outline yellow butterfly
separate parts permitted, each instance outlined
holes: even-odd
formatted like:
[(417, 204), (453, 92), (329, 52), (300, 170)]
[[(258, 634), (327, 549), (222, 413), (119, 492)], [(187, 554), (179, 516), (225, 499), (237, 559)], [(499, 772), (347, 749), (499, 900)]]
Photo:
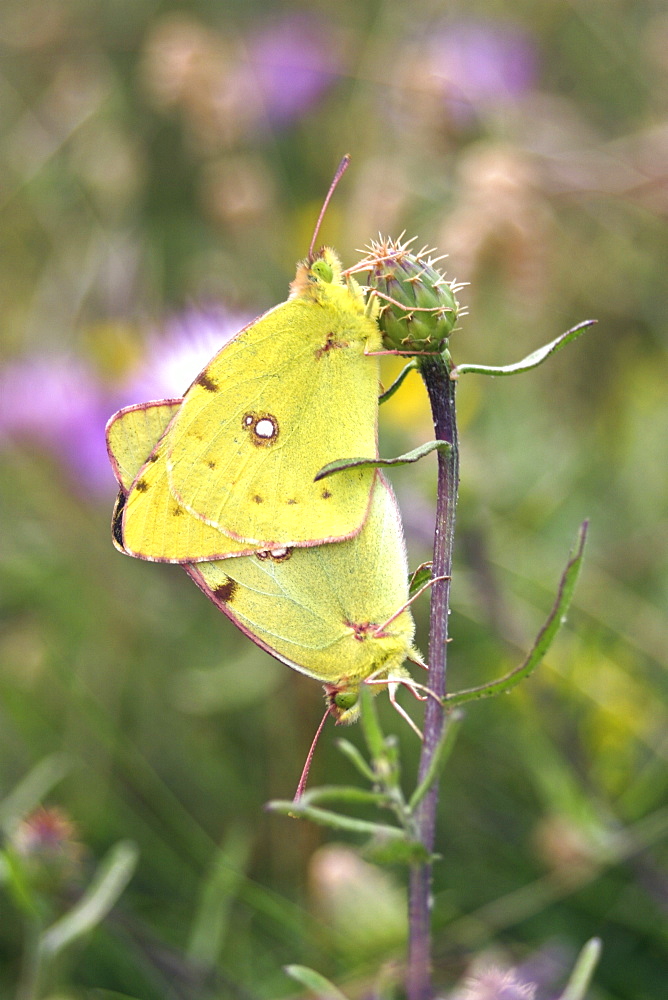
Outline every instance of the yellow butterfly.
[[(183, 567), (207, 596), (258, 645), (289, 666), (324, 683), (330, 711), (340, 723), (352, 722), (357, 717), (359, 685), (368, 680), (388, 683), (393, 702), (397, 685), (403, 683), (416, 689), (403, 663), (406, 658), (421, 662), (413, 644), (414, 624), (408, 606), (407, 564), (400, 519), (393, 493), (382, 475), (378, 474), (368, 516), (360, 532), (349, 540), (316, 546), (256, 551), (253, 555), (190, 564)], [(180, 410), (181, 400), (172, 400), (125, 408), (109, 422), (107, 436), (109, 455), (121, 488), (114, 517), (113, 532), (118, 546), (123, 512), (143, 458)]]
[(153, 439), (131, 484), (115, 539), (126, 553), (144, 559), (180, 563), (219, 559), (264, 549), (314, 545), (351, 537), (359, 531), (368, 513), (376, 471), (372, 468), (346, 469), (324, 482), (313, 482), (317, 471), (335, 459), (376, 457), (379, 374), (377, 352), (381, 350), (381, 332), (354, 278), (344, 279), (338, 257), (328, 247), (298, 265), (289, 298), (240, 331), (199, 374), (178, 406), (169, 401), (174, 413), (159, 440)]

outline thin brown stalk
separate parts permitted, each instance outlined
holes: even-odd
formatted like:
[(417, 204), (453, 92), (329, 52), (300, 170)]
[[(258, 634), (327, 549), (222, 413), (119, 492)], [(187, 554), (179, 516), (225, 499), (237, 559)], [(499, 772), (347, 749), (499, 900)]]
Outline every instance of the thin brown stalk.
[[(456, 381), (450, 379), (449, 357), (423, 356), (419, 365), (430, 399), (436, 439), (448, 441), (452, 446), (448, 453), (438, 453), (438, 486), (432, 574), (439, 580), (434, 583), (431, 595), (428, 686), (440, 699), (446, 695), (446, 676), (450, 585), (458, 480), (458, 447), (455, 408)], [(431, 925), (432, 865), (428, 862), (411, 867), (409, 886), (409, 941), (406, 989), (408, 1000), (432, 1000)], [(442, 705), (436, 698), (429, 698), (426, 703), (423, 747), (419, 767), (419, 781), (425, 775), (441, 738), (446, 721)], [(435, 781), (422, 801), (416, 816), (417, 837), (429, 853), (433, 853), (439, 789)]]

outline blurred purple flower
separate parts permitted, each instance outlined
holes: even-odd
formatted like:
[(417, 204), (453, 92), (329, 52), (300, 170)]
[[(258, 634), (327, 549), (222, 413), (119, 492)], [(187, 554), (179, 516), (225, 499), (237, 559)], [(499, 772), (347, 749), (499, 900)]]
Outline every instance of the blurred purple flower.
[(22, 359), (7, 366), (0, 375), (0, 444), (32, 442), (52, 452), (71, 470), (77, 482), (94, 491), (112, 492), (113, 481), (110, 477), (104, 442), (104, 428), (107, 417), (107, 402), (95, 374), (80, 360), (64, 356), (50, 358), (43, 356)]
[(439, 83), (455, 117), (471, 117), (476, 106), (497, 104), (515, 100), (535, 86), (537, 75), (537, 51), (532, 37), (519, 27), (489, 21), (463, 20), (449, 25), (436, 33), (425, 43), (424, 62), (434, 82)]
[(105, 424), (113, 412), (123, 406), (148, 400), (181, 396), (207, 361), (248, 321), (248, 317), (234, 316), (221, 309), (191, 310), (166, 323), (166, 334), (151, 336), (140, 368), (121, 385), (108, 385), (85, 361), (67, 356), (32, 356), (10, 363), (0, 374), (0, 445), (33, 443), (51, 452), (68, 470), (76, 485), (85, 492), (109, 496), (114, 495), (115, 483), (106, 451)]
[(272, 123), (285, 123), (297, 117), (314, 105), (342, 72), (342, 62), (333, 25), (313, 16), (294, 15), (260, 31), (247, 40), (247, 60), (264, 103), (266, 114)]
[(167, 320), (162, 330), (151, 335), (146, 344), (143, 359), (139, 367), (122, 387), (123, 399), (119, 407), (153, 399), (174, 398), (182, 396), (196, 376), (214, 355), (239, 331), (254, 318), (248, 314), (230, 313), (218, 305), (203, 309), (190, 309)]
[(454, 1000), (534, 1000), (536, 988), (534, 984), (519, 980), (514, 972), (495, 968), (490, 968), (476, 974), (467, 981), (464, 994), (455, 994)]

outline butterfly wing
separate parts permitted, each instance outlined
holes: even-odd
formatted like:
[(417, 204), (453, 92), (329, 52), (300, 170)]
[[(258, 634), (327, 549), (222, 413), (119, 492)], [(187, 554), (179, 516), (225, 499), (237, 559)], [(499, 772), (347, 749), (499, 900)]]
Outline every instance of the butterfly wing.
[(346, 470), (324, 484), (312, 481), (321, 467), (339, 458), (377, 455), (378, 360), (368, 353), (381, 347), (377, 324), (367, 315), (357, 288), (311, 276), (288, 301), (274, 308), (231, 340), (193, 382), (169, 427), (130, 489), (122, 524), (124, 550), (139, 557), (178, 562), (216, 558), (244, 550), (240, 544), (221, 551), (226, 543), (209, 533), (185, 547), (179, 538), (181, 521), (162, 523), (167, 493), (190, 515), (248, 548), (312, 544), (352, 536), (367, 517), (374, 470)]
[[(409, 609), (398, 612), (408, 601), (407, 566), (400, 516), (389, 484), (379, 473), (373, 493), (369, 515), (361, 531), (351, 539), (319, 546), (290, 549), (182, 566), (208, 598), (260, 647), (300, 672), (331, 686), (353, 688), (372, 674), (401, 676), (403, 659), (415, 653), (412, 646), (414, 626)], [(181, 400), (167, 400), (121, 410), (109, 423), (107, 433), (109, 452), (121, 488), (116, 508), (121, 512), (129, 489), (143, 463), (143, 457), (170, 424)], [(395, 615), (393, 621), (378, 633), (378, 628)]]
[(183, 567), (211, 600), (256, 643), (293, 668), (329, 685), (354, 687), (373, 674), (398, 673), (405, 658), (412, 653), (413, 621), (409, 609), (402, 610), (385, 629), (377, 630), (407, 604), (408, 596), (406, 557), (400, 520), (394, 496), (387, 482), (379, 474), (368, 517), (361, 531), (351, 539), (316, 547), (287, 549), (284, 554), (253, 556)]
[(126, 407), (120, 410), (109, 419), (106, 428), (107, 449), (114, 473), (119, 484), (124, 491), (128, 491), (142, 466), (155, 447), (182, 403), (182, 399), (166, 399)]
[[(168, 548), (173, 554), (172, 559), (162, 561), (178, 561), (187, 559), (187, 552), (205, 550), (213, 557), (225, 558), (233, 555), (255, 551), (255, 547), (235, 541), (192, 515), (177, 503), (168, 488), (166, 476), (154, 475), (154, 463), (151, 459), (157, 445), (183, 402), (178, 399), (158, 401), (127, 407), (117, 412), (109, 421), (106, 429), (107, 447), (114, 472), (122, 490), (117, 499), (112, 518), (112, 537), (114, 544), (120, 551), (129, 554), (123, 529), (123, 517), (127, 502), (127, 493), (141, 472), (145, 483), (152, 483), (152, 503), (143, 507), (139, 516), (144, 518), (143, 532), (153, 538), (153, 551), (158, 553)], [(161, 561), (158, 554), (144, 557)]]

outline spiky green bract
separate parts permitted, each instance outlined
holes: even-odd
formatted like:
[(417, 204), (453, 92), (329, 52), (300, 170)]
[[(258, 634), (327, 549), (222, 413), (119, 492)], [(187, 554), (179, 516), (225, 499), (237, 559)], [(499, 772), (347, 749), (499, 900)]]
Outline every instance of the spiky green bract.
[(366, 257), (350, 270), (355, 273), (367, 271), (366, 285), (379, 301), (378, 321), (383, 335), (383, 344), (387, 350), (408, 354), (441, 353), (458, 319), (459, 307), (455, 294), (459, 286), (448, 282), (435, 265), (440, 258), (435, 258), (425, 249), (416, 252), (411, 247), (412, 240), (403, 243), (387, 238), (368, 244)]

